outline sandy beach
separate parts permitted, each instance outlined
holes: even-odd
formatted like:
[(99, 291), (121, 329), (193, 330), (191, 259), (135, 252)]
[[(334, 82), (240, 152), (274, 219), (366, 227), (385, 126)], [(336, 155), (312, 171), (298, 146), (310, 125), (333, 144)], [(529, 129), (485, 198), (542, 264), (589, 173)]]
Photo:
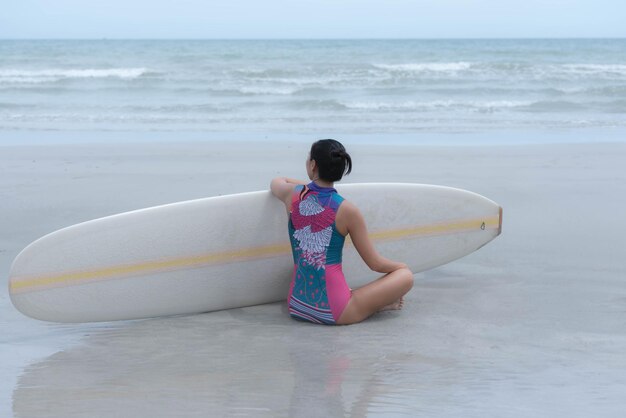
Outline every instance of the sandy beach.
[(0, 146), (0, 270), (5, 284), (0, 294), (0, 375), (0, 416), (28, 417), (211, 416), (298, 417), (341, 416), (520, 417), (621, 417), (626, 409), (626, 268), (625, 221), (626, 191), (626, 143), (601, 143), (590, 137), (590, 143), (567, 144), (447, 147), (345, 143), (356, 164), (345, 182), (409, 182), (446, 185), (474, 191), (499, 203), (504, 209), (503, 234), (479, 251), (452, 263), (418, 275), (402, 311), (382, 313), (361, 324), (347, 327), (316, 326), (292, 321), (281, 303), (197, 315), (110, 323), (76, 325), (44, 323), (24, 317), (11, 306), (5, 281), (13, 258), (32, 241), (61, 227), (120, 212), (189, 199), (265, 189), (274, 176), (303, 177), (307, 142), (184, 142)]

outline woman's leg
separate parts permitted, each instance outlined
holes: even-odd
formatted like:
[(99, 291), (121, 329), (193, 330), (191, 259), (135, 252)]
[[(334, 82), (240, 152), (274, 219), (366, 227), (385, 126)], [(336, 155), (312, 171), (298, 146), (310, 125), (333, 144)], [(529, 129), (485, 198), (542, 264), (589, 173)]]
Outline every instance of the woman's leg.
[(360, 322), (384, 308), (399, 301), (413, 286), (413, 273), (408, 269), (399, 269), (353, 291), (351, 297), (338, 320), (336, 324), (346, 325)]

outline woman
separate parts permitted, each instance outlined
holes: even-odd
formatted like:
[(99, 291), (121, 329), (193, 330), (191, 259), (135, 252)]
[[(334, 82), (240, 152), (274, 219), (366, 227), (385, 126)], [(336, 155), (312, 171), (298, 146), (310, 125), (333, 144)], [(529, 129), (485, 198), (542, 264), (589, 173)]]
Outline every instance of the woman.
[[(413, 287), (413, 274), (405, 264), (387, 259), (377, 252), (369, 238), (363, 216), (355, 205), (343, 199), (332, 186), (352, 170), (352, 161), (342, 144), (332, 139), (316, 141), (312, 146), (306, 164), (307, 173), (311, 182), (307, 184), (300, 181), (281, 177), (271, 180), (271, 192), (284, 203), (289, 215), (289, 231), (294, 260), (294, 269), (288, 301), (290, 315), (294, 318), (316, 323), (343, 325), (357, 323), (382, 310), (401, 309), (404, 295)], [(385, 273), (381, 278), (353, 291), (347, 285), (341, 267), (342, 250), (345, 238), (349, 234), (356, 249), (369, 268), (376, 272)]]

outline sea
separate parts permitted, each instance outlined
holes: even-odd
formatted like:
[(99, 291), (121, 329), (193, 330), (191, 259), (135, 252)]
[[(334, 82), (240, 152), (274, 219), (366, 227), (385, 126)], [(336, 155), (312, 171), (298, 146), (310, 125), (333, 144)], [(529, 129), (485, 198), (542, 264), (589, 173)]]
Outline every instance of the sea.
[[(594, 129), (622, 133), (626, 131), (626, 39), (552, 39), (506, 40), (473, 39), (469, 40), (0, 40), (0, 137), (11, 133), (29, 137), (31, 132), (129, 132), (137, 137), (168, 132), (182, 135), (190, 133), (204, 137), (241, 137), (345, 135), (384, 136), (398, 134), (406, 137), (458, 133), (478, 136), (494, 132), (523, 136), (530, 131), (555, 132), (578, 132)], [(498, 135), (505, 142), (508, 135)]]

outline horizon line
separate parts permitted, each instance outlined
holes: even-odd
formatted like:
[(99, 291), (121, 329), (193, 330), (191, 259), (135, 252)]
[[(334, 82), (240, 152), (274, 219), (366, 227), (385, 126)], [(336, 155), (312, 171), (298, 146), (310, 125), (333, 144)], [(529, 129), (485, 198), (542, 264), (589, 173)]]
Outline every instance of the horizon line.
[(334, 37), (324, 38), (287, 37), (283, 38), (274, 37), (260, 38), (221, 38), (216, 37), (198, 38), (175, 37), (171, 38), (147, 37), (78, 37), (74, 38), (60, 37), (40, 38), (42, 37), (22, 38), (6, 38), (0, 37), (0, 41), (372, 41), (417, 40), (421, 41), (456, 40), (625, 40), (626, 36), (620, 37), (606, 37), (602, 36), (592, 37), (586, 36), (577, 37), (573, 36), (571, 37), (401, 37), (379, 38), (361, 38), (359, 37), (351, 38)]

